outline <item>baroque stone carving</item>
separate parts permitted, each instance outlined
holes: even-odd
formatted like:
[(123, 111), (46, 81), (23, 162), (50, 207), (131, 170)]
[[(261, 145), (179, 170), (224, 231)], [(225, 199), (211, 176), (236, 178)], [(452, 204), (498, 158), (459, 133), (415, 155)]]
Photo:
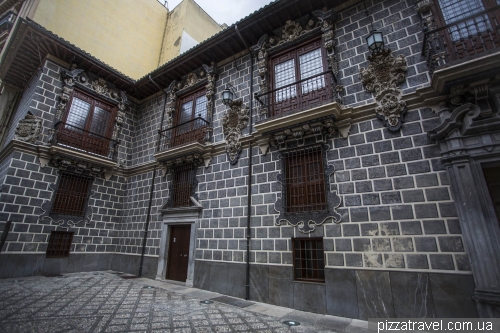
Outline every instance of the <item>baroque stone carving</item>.
[[(216, 68), (214, 62), (210, 66), (203, 64), (201, 68), (196, 71), (189, 74), (179, 81), (172, 81), (166, 91), (168, 98), (165, 111), (166, 113), (166, 128), (169, 128), (173, 126), (173, 121), (175, 113), (177, 100), (178, 95), (185, 93), (192, 87), (202, 83), (206, 81), (206, 90), (207, 104), (208, 116), (210, 119), (205, 120), (210, 121), (214, 104), (216, 73)], [(207, 129), (208, 131), (212, 129)]]
[[(331, 219), (336, 223), (340, 223), (342, 216), (337, 212), (337, 208), (341, 205), (341, 199), (337, 194), (337, 190), (331, 191), (330, 188), (330, 179), (335, 170), (334, 165), (327, 165), (325, 168), (325, 176), (327, 188), (326, 194), (327, 210), (323, 211), (313, 211), (289, 213), (284, 211), (284, 205), (283, 201), (286, 200), (286, 185), (282, 181), (282, 174), (277, 174), (277, 181), (281, 184), (282, 190), (282, 196), (275, 201), (275, 209), (279, 214), (276, 218), (275, 225), (279, 226), (287, 223), (297, 228), (301, 233), (308, 234), (314, 232), (317, 226), (319, 226)], [(329, 147), (325, 145), (325, 151)]]
[(390, 50), (385, 49), (380, 52), (373, 54), (368, 57), (370, 63), (367, 68), (360, 68), (359, 77), (366, 90), (375, 94), (375, 99), (378, 105), (376, 109), (377, 117), (382, 120), (390, 131), (398, 131), (401, 127), (404, 115), (406, 112), (406, 102), (401, 101), (402, 92), (397, 86), (405, 80), (405, 73), (407, 69), (405, 55), (400, 55), (393, 57)]
[[(125, 112), (126, 108), (129, 103), (126, 93), (117, 89), (103, 78), (100, 78), (90, 73), (86, 73), (83, 69), (77, 69), (75, 64), (73, 65), (71, 70), (65, 70), (61, 71), (61, 77), (63, 82), (62, 93), (60, 100), (56, 108), (54, 123), (61, 121), (68, 106), (68, 102), (75, 87), (79, 87), (85, 90), (89, 90), (107, 99), (111, 100), (117, 104), (118, 111), (116, 116), (111, 139), (118, 142), (119, 136), (122, 130), (123, 123), (125, 119)], [(49, 146), (52, 142), (54, 133), (54, 128), (48, 131), (52, 136), (49, 140)], [(115, 153), (115, 146), (110, 151), (110, 157)]]
[(19, 121), (17, 126), (15, 130), (15, 134), (14, 138), (17, 140), (31, 143), (35, 143), (38, 139), (41, 132), (42, 126), (42, 119), (34, 115), (28, 111), (27, 115), (23, 119)]
[(432, 0), (422, 0), (418, 2), (417, 1), (416, 8), (417, 12), (421, 13), (421, 14), (429, 12), (432, 6), (433, 2)]
[(249, 111), (248, 107), (242, 105), (242, 100), (237, 100), (232, 102), (228, 111), (223, 115), (222, 120), (223, 132), (225, 136), (225, 141), (226, 143), (225, 150), (231, 164), (237, 163), (239, 155), (241, 151), (241, 143), (239, 142), (242, 130), (248, 125), (249, 117)]

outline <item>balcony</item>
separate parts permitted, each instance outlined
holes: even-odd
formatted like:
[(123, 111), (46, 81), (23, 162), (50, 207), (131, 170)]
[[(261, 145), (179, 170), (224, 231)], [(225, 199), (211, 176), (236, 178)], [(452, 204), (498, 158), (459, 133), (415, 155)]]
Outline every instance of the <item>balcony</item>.
[(260, 120), (255, 125), (255, 130), (264, 136), (259, 142), (262, 152), (266, 150), (269, 142), (273, 145), (284, 145), (288, 139), (293, 139), (300, 143), (308, 136), (315, 136), (317, 141), (325, 141), (325, 135), (332, 135), (338, 128), (337, 120), (340, 118), (341, 110), (336, 91), (338, 82), (332, 72), (329, 70), (277, 88), (265, 93), (254, 96), (258, 103)]
[(318, 106), (329, 103), (333, 101), (333, 96), (332, 91), (336, 84), (336, 79), (330, 70), (326, 71), (277, 88), (262, 94), (256, 94), (255, 98), (258, 102), (260, 121), (282, 117)]
[(54, 132), (51, 141), (52, 146), (66, 148), (98, 157), (107, 159), (113, 161), (117, 161), (117, 146), (119, 142), (110, 138), (91, 132), (85, 130), (63, 122), (58, 122), (54, 127)]
[(206, 145), (210, 140), (212, 129), (210, 125), (210, 122), (200, 116), (183, 123), (168, 128), (159, 132), (157, 151), (155, 155), (155, 158), (160, 161), (169, 160), (183, 156), (193, 155), (200, 156), (204, 153)]
[[(466, 63), (470, 60), (489, 56), (496, 53), (500, 50), (500, 26), (498, 20), (500, 16), (500, 4), (488, 9), (469, 16), (441, 27), (435, 27), (431, 25), (424, 28), (424, 36), (422, 53), (426, 58), (429, 71), (431, 76), (438, 70)], [(500, 67), (496, 60), (492, 59), (489, 61), (493, 67)], [(477, 69), (469, 66), (462, 68), (470, 73)], [(488, 68), (484, 64), (478, 68), (486, 71)]]

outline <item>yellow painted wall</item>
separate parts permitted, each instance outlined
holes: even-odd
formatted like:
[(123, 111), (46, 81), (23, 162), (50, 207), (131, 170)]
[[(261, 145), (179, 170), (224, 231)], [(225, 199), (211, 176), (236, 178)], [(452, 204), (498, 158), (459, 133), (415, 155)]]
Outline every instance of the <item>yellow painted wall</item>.
[(187, 33), (199, 43), (209, 38), (222, 30), (219, 24), (212, 19), (194, 0), (184, 0), (172, 10), (169, 16), (165, 36), (163, 43), (163, 49), (159, 65), (161, 65), (180, 54), (180, 49), (182, 42), (182, 34), (184, 30)]
[(47, 29), (75, 45), (133, 79), (137, 79), (152, 71), (158, 67), (161, 47), (168, 15), (168, 10), (156, 0), (41, 0), (32, 19)]

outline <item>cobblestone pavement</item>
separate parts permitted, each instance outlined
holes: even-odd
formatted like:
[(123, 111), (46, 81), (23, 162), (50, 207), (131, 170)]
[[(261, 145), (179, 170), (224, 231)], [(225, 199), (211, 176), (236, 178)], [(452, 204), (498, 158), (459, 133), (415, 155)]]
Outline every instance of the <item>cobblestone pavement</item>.
[(58, 277), (35, 277), (6, 280), (0, 280), (0, 332), (12, 333), (17, 332), (45, 332), (49, 333), (62, 332), (335, 332), (305, 325), (290, 327), (281, 323), (282, 319), (242, 309), (236, 306), (227, 305), (216, 301), (211, 304), (200, 304), (202, 299), (183, 294), (146, 285), (134, 279), (129, 279), (108, 272), (102, 273), (87, 273), (69, 274)]

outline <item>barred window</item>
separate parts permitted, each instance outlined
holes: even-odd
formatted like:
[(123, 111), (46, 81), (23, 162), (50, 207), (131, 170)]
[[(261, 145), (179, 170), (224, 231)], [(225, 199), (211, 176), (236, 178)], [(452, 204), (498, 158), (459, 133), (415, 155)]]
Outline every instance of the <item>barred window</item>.
[(324, 265), (324, 259), (323, 238), (293, 238), (293, 255), (294, 277), (295, 280), (321, 282), (325, 282)]
[(323, 154), (321, 147), (317, 146), (292, 151), (283, 154), (285, 191), (285, 212), (323, 211), (327, 210), (326, 199), (326, 193)]
[(72, 216), (84, 216), (87, 205), (88, 198), (93, 179), (90, 177), (63, 172), (61, 173), (54, 200), (51, 212), (51, 214), (67, 215)]
[(192, 164), (188, 164), (183, 166), (177, 167), (174, 172), (173, 187), (173, 207), (187, 207), (192, 205), (191, 196), (193, 192), (194, 183), (195, 179), (195, 169)]
[(49, 240), (46, 252), (46, 258), (53, 258), (68, 257), (69, 255), (73, 237), (74, 232), (60, 231), (52, 231)]

